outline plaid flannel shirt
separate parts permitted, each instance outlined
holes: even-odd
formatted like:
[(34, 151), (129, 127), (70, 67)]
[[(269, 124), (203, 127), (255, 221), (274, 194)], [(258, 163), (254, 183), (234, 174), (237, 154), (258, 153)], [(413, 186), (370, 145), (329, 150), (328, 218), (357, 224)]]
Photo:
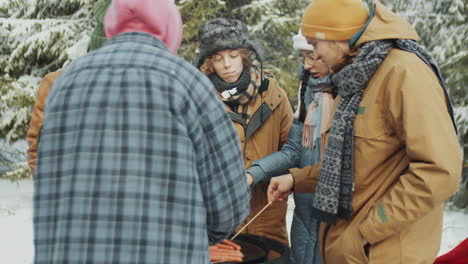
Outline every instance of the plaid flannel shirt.
[(103, 47), (72, 63), (55, 82), (46, 101), (43, 127), (38, 148), (38, 157), (35, 178), (34, 211), (34, 231), (35, 263), (122, 263), (155, 264), (209, 263), (208, 242), (216, 243), (232, 232), (248, 214), (250, 197), (237, 135), (210, 81), (190, 64), (169, 52), (161, 41), (145, 33), (123, 33), (106, 42)]

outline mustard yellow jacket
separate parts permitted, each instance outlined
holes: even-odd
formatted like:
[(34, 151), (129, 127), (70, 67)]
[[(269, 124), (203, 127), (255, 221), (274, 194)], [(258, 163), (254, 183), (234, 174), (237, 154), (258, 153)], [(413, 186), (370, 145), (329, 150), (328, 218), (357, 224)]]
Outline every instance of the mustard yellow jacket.
[[(454, 127), (449, 114), (443, 90), (436, 76), (428, 66), (414, 54), (395, 48), (389, 53), (368, 84), (354, 122), (355, 133), (354, 140), (354, 191), (352, 204), (353, 210), (350, 221), (339, 220), (336, 225), (322, 223), (320, 234), (321, 252), (324, 264), (368, 263), (375, 264), (400, 263), (416, 264), (433, 263), (440, 246), (444, 201), (454, 194), (459, 186), (461, 170), (461, 152)], [(420, 39), (408, 22), (392, 13), (377, 1), (375, 16), (358, 42), (358, 46), (366, 42), (381, 39)], [(314, 191), (319, 172), (320, 164), (316, 166), (290, 170), (296, 180), (296, 192), (309, 192)], [(369, 255), (365, 253), (362, 237), (370, 243)]]
[(42, 80), (39, 86), (35, 103), (32, 111), (31, 118), (26, 136), (26, 139), (29, 145), (27, 152), (28, 156), (28, 164), (31, 170), (32, 175), (34, 173), (35, 165), (37, 154), (37, 150), (38, 138), (40, 130), (42, 126), (43, 120), (43, 115), (45, 104), (46, 99), (55, 79), (64, 71), (60, 69), (56, 71), (46, 74)]

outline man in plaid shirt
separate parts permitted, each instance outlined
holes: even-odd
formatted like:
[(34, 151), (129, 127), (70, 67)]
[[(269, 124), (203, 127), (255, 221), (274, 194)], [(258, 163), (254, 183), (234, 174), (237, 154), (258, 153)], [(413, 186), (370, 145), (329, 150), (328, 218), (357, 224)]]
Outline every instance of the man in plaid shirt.
[(171, 0), (113, 0), (105, 19), (105, 31), (109, 40), (100, 48), (68, 66), (54, 83), (45, 104), (44, 121), (39, 142), (35, 181), (34, 210), (34, 227), (35, 263), (160, 263), (164, 264), (209, 263), (208, 249), (209, 243), (217, 243), (231, 233), (249, 213), (249, 193), (237, 136), (221, 102), (217, 99), (211, 83), (205, 76), (182, 59), (174, 55), (180, 44), (182, 27), (180, 15)]

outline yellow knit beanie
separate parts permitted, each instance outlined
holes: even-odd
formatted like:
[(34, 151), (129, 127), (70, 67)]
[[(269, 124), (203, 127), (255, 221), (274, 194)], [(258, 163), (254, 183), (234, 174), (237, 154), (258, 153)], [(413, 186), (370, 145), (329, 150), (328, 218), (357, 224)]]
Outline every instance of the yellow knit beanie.
[(368, 12), (361, 0), (312, 0), (305, 11), (301, 27), (302, 32), (305, 37), (324, 40), (331, 40), (344, 41), (348, 40), (365, 25), (369, 17)]

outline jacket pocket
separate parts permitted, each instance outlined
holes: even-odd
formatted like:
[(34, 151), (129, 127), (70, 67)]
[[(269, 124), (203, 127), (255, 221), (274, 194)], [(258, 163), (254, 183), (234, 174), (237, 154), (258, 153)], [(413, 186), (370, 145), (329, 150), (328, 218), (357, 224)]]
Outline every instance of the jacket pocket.
[(371, 139), (375, 139), (390, 132), (390, 128), (389, 124), (386, 120), (385, 114), (383, 112), (380, 105), (376, 104), (372, 104), (367, 106), (359, 106), (358, 111), (355, 117), (354, 124), (354, 136), (360, 138)]
[[(356, 263), (365, 264), (369, 263), (368, 257), (366, 256), (362, 239), (360, 234), (358, 230), (355, 225), (351, 225), (338, 237), (336, 241), (330, 241), (325, 243), (326, 251), (326, 259), (325, 263)], [(329, 248), (326, 246), (331, 243)], [(333, 232), (331, 229), (329, 232)]]
[(371, 248), (371, 245), (368, 245), (368, 252), (366, 252), (366, 249), (364, 244), (363, 243), (360, 233), (357, 231), (357, 240), (353, 243), (356, 247), (356, 251), (359, 256), (359, 258), (362, 262), (360, 263), (369, 263), (369, 256)]
[[(402, 246), (400, 234), (396, 234), (384, 240), (374, 244), (370, 246), (368, 260), (369, 258), (369, 263), (382, 264), (390, 263), (395, 264), (401, 264), (402, 262), (401, 254)], [(408, 250), (411, 251), (413, 247), (408, 247)], [(417, 263), (416, 261), (414, 262), (407, 262), (408, 264), (413, 263)]]

